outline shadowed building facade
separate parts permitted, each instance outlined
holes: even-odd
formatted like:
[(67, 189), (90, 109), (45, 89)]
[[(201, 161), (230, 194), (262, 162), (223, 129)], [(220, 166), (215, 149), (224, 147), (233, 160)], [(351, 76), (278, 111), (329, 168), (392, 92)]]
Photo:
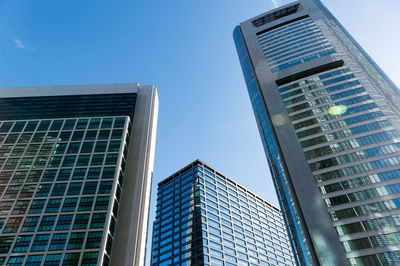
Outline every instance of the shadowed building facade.
[(202, 162), (197, 160), (177, 172), (158, 184), (156, 219), (153, 227), (152, 250), (152, 266), (184, 265), (224, 265), (228, 266), (241, 265), (285, 265), (290, 266), (295, 264), (282, 216), (280, 210), (224, 176)]
[(93, 85), (17, 88), (0, 89), (0, 265), (144, 265), (144, 259), (151, 177), (152, 173), (158, 105), (157, 93), (154, 87), (135, 84), (115, 84), (111, 85)]
[(400, 134), (400, 101), (398, 89), (319, 0), (301, 0), (266, 13), (241, 23), (234, 31), (234, 39), (262, 141), (296, 258), (298, 263), (304, 265), (390, 265), (400, 263)]

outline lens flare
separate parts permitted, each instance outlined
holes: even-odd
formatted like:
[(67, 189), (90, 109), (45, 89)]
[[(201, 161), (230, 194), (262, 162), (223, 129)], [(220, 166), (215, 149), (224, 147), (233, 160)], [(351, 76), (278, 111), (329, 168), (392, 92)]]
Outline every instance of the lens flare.
[(273, 116), (272, 117), (272, 121), (273, 125), (278, 126), (282, 126), (286, 124), (287, 122), (287, 121), (286, 117), (282, 114), (277, 114)]
[(332, 115), (339, 115), (343, 114), (347, 111), (347, 107), (343, 105), (336, 105), (338, 106), (334, 106), (330, 108), (329, 107), (328, 113)]

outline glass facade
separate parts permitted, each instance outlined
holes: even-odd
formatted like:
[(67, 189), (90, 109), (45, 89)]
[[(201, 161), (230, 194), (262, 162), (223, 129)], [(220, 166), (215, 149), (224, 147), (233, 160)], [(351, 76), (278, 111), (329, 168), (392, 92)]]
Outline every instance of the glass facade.
[(292, 247), (296, 255), (296, 260), (298, 264), (307, 264), (309, 251), (307, 251), (307, 247), (303, 244), (305, 242), (300, 225), (295, 222), (298, 219), (295, 214), (293, 205), (294, 203), (289, 200), (292, 196), (293, 192), (285, 185), (286, 181), (285, 169), (282, 167), (278, 147), (274, 139), (274, 134), (269, 120), (267, 111), (264, 107), (261, 95), (259, 93), (257, 81), (254, 75), (244, 42), (240, 32), (240, 29), (237, 27), (234, 32), (234, 38), (245, 79), (257, 124), (258, 126), (265, 152), (269, 164), (273, 171), (271, 171), (274, 180), (275, 186), (281, 188), (276, 192), (281, 205), (285, 205), (282, 212), (286, 225), (290, 224), (291, 226), (287, 227), (290, 238), (292, 242)]
[[(125, 163), (123, 151), (127, 144), (130, 119), (127, 115), (117, 117), (100, 117), (64, 119), (3, 121), (0, 124), (0, 168), (0, 209), (1, 213), (0, 224), (0, 261), (9, 265), (74, 265), (97, 265), (98, 261), (106, 263), (109, 258), (117, 216)], [(100, 249), (105, 249), (104, 258), (99, 258)]]
[(279, 210), (252, 193), (218, 173), (199, 161), (196, 161), (160, 183), (158, 187), (157, 212), (153, 228), (152, 255), (152, 265), (295, 265), (294, 260), (282, 216)]
[(332, 54), (336, 52), (328, 41), (323, 35), (317, 26), (310, 17), (306, 16), (305, 18), (301, 17), (295, 21), (280, 27), (258, 34), (258, 40), (272, 72), (276, 72), (327, 55)]
[(132, 119), (137, 96), (136, 93), (121, 93), (119, 94), (102, 94), (80, 95), (52, 96), (4, 98), (0, 99), (0, 120), (42, 119), (44, 117), (48, 118), (83, 117), (108, 116), (123, 116), (128, 115)]
[[(348, 68), (342, 67), (301, 79), (279, 87), (281, 95), (293, 124), (300, 144), (303, 148), (304, 152), (332, 219), (333, 224), (342, 240), (343, 249), (348, 252), (376, 247), (400, 244), (396, 234), (383, 235), (379, 230), (385, 228), (392, 228), (398, 225), (398, 217), (390, 213), (380, 212), (383, 217), (379, 219), (375, 217), (365, 217), (366, 213), (348, 207), (349, 203), (356, 202), (358, 208), (363, 209), (370, 205), (362, 202), (371, 199), (378, 199), (384, 196), (389, 196), (400, 192), (399, 175), (398, 170), (393, 170), (393, 166), (399, 165), (400, 136), (398, 132), (365, 90)], [(389, 264), (396, 264), (400, 262), (400, 257), (392, 252), (386, 252), (377, 257), (359, 258), (355, 257), (350, 260), (351, 264), (358, 264), (362, 261)], [(364, 238), (351, 238), (345, 241), (345, 236), (367, 231), (370, 237)], [(400, 203), (394, 199), (387, 202), (399, 209)], [(347, 218), (364, 216), (361, 221), (355, 223)], [(335, 215), (339, 213), (348, 212), (347, 216)], [(340, 113), (336, 114), (335, 108), (339, 108)], [(378, 116), (371, 116), (371, 113), (381, 114)], [(301, 127), (297, 125), (302, 123), (306, 125)], [(337, 166), (341, 167), (337, 170), (333, 170)], [(303, 122), (296, 123), (300, 118)], [(314, 122), (308, 124), (309, 119)], [(308, 132), (303, 133), (305, 127)]]
[[(383, 73), (318, 0), (303, 0), (291, 6), (292, 12), (263, 23), (257, 18), (244, 22), (234, 30), (234, 38), (256, 119), (289, 233), (298, 263), (304, 265), (325, 264), (330, 266), (329, 257), (343, 257), (349, 265), (396, 265), (400, 263), (400, 236), (398, 211), (400, 207), (399, 195), (400, 191), (400, 136), (397, 105), (400, 101), (398, 91)], [(327, 218), (325, 225), (335, 229), (333, 234), (317, 232), (321, 229), (311, 225), (313, 211)], [(311, 199), (306, 192), (322, 203), (315, 207), (303, 199)], [(330, 253), (326, 247), (328, 243), (335, 247), (337, 241), (340, 252)], [(286, 6), (261, 17), (271, 16), (275, 13), (280, 14), (290, 7)], [(293, 173), (300, 162), (305, 170)], [(324, 237), (325, 243), (320, 242)], [(303, 184), (297, 182), (301, 179)]]

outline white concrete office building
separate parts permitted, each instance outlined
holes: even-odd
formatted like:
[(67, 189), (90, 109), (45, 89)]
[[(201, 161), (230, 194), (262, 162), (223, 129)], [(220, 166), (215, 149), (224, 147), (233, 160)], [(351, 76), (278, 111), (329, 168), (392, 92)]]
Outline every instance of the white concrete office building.
[(153, 167), (158, 106), (157, 92), (154, 87), (135, 84), (106, 84), (96, 85), (13, 88), (0, 89), (0, 265), (144, 265), (150, 189)]

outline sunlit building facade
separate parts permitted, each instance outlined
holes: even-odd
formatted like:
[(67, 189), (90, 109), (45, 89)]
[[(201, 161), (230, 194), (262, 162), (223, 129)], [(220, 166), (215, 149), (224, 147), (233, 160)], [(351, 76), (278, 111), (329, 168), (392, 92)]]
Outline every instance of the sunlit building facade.
[(151, 86), (140, 86), (135, 84), (14, 88), (1, 89), (0, 97), (0, 265), (143, 265), (147, 224), (158, 103), (156, 89)]
[(270, 204), (203, 163), (199, 161), (195, 161), (158, 184), (156, 219), (153, 226), (152, 247), (152, 266), (183, 265), (295, 265), (285, 226), (279, 209)]
[(298, 263), (304, 265), (391, 265), (400, 263), (400, 113), (399, 90), (319, 0), (301, 0), (266, 13), (241, 23), (233, 33), (240, 61), (262, 141), (296, 258)]

